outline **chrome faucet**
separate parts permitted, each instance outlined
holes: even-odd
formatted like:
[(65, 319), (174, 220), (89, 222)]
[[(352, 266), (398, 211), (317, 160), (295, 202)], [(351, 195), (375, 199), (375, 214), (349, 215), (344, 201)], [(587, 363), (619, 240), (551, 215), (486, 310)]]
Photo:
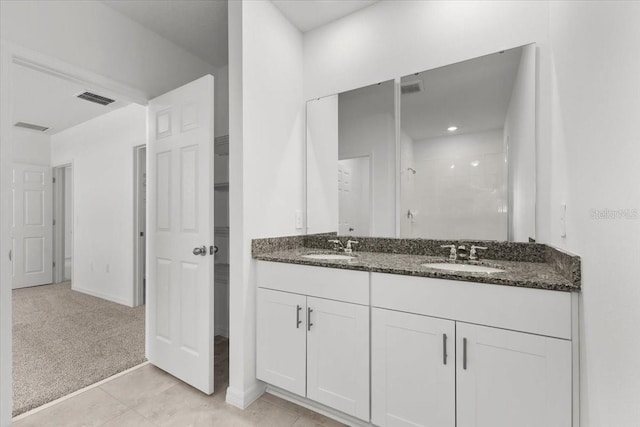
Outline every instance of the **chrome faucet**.
[(345, 248), (344, 244), (338, 239), (332, 239), (327, 241), (334, 244), (334, 250), (350, 254), (354, 252), (353, 245), (359, 244), (359, 242), (354, 240), (348, 240)]
[(458, 259), (457, 258), (457, 250), (455, 245), (451, 244), (452, 245), (441, 245), (441, 248), (446, 248), (450, 249), (449, 259), (454, 260)]
[(334, 246), (334, 250), (338, 252), (346, 250), (345, 249), (345, 248), (341, 241), (338, 239), (332, 239), (328, 240), (329, 243), (333, 243)]
[(469, 256), (468, 255), (467, 249), (465, 245), (459, 245), (457, 249), (457, 258), (464, 259), (465, 259)]
[(360, 243), (359, 242), (354, 240), (349, 240), (348, 239), (346, 249), (345, 247), (344, 252), (350, 254), (354, 252), (352, 245), (356, 245)]
[(469, 258), (469, 260), (479, 260), (479, 256), (478, 255), (477, 250), (487, 250), (487, 247), (484, 247), (472, 245), (470, 249)]

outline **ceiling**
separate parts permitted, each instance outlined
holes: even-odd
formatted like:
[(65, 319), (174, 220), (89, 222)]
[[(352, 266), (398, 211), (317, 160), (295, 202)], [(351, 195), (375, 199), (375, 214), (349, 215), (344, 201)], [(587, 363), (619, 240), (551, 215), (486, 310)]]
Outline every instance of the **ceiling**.
[(377, 2), (377, 0), (298, 0), (294, 1), (290, 0), (272, 0), (275, 5), (287, 18), (292, 23), (302, 32), (306, 32), (331, 22)]
[(168, 1), (146, 0), (103, 0), (104, 4), (126, 16), (141, 25), (181, 47), (208, 63), (216, 67), (221, 67), (228, 64), (227, 1), (221, 0), (174, 0)]
[(422, 80), (424, 91), (401, 96), (401, 114), (402, 128), (415, 141), (452, 134), (446, 130), (450, 126), (458, 126), (457, 134), (470, 133), (503, 128), (510, 99), (522, 52), (521, 47), (489, 55), (408, 76), (402, 77), (402, 83)]
[[(168, 1), (146, 0), (102, 0), (102, 3), (126, 16), (141, 25), (167, 39), (215, 67), (221, 67), (228, 64), (228, 23), (227, 0), (172, 0)], [(272, 0), (275, 5), (293, 25), (303, 32), (308, 31), (343, 17), (377, 2), (377, 0)]]
[(129, 102), (117, 101), (107, 106), (100, 105), (77, 98), (76, 95), (82, 92), (88, 91), (112, 98), (111, 94), (103, 93), (70, 81), (20, 65), (14, 64), (13, 122), (25, 122), (50, 128), (45, 133), (51, 135), (127, 105)]

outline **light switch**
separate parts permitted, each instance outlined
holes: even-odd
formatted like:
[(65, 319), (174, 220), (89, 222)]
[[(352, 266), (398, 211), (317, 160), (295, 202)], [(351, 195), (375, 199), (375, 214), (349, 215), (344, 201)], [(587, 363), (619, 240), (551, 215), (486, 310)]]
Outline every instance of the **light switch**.
[(295, 213), (295, 228), (298, 229), (302, 229), (303, 227), (303, 214), (301, 210), (296, 210)]
[(566, 211), (567, 207), (566, 203), (562, 203), (560, 209), (561, 207), (560, 216), (560, 237), (565, 238), (566, 238)]

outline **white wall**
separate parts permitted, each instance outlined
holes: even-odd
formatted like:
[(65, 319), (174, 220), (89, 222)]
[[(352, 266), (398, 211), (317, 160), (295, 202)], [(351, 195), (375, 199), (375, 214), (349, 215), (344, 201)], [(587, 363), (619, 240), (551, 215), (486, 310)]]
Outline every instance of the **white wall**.
[(74, 252), (72, 289), (127, 305), (133, 305), (134, 255), (133, 250), (134, 217), (133, 213), (134, 195), (134, 146), (146, 144), (146, 108), (135, 103), (106, 114), (52, 136), (52, 166), (73, 163), (73, 210), (74, 220), (73, 246)]
[(523, 49), (505, 121), (504, 128), (505, 143), (508, 143), (508, 162), (509, 174), (508, 181), (510, 222), (509, 226), (510, 240), (527, 242), (529, 237), (535, 238), (535, 179), (536, 175), (535, 162), (535, 131), (535, 83), (536, 79), (535, 56), (535, 47), (527, 46)]
[(51, 158), (50, 139), (50, 135), (29, 130), (12, 127), (13, 162), (18, 163), (24, 163), (40, 165), (50, 165)]
[[(305, 98), (312, 98), (341, 91), (529, 43), (536, 42), (536, 155), (537, 159), (536, 238), (574, 251), (583, 258), (583, 290), (581, 294), (581, 401), (582, 427), (635, 426), (640, 418), (640, 368), (638, 330), (640, 326), (640, 289), (636, 267), (640, 253), (640, 219), (591, 220), (591, 209), (640, 209), (640, 190), (638, 129), (640, 57), (640, 2), (480, 2), (396, 1), (379, 3), (305, 34)], [(567, 239), (560, 238), (560, 204), (567, 201)]]
[(110, 8), (98, 1), (36, 1), (0, 1), (0, 37), (21, 46), (104, 76), (142, 91), (149, 97), (154, 97), (209, 73), (216, 74), (215, 68), (197, 57)]
[(413, 177), (414, 197), (409, 208), (415, 212), (408, 236), (435, 239), (507, 240), (507, 195), (506, 168), (502, 129), (473, 133), (448, 135), (415, 141), (413, 145), (413, 162), (416, 173)]
[(230, 230), (231, 234), (230, 287), (230, 382), (226, 401), (237, 406), (246, 406), (263, 391), (255, 377), (255, 264), (250, 255), (251, 238), (301, 234), (304, 230), (295, 228), (295, 211), (304, 209), (304, 123), (302, 35), (279, 11), (270, 1), (229, 2), (230, 54), (229, 69), (230, 83)]
[[(581, 353), (582, 427), (614, 426), (619, 427), (636, 427), (640, 421), (640, 294), (638, 266), (640, 258), (640, 216), (624, 209), (640, 211), (640, 124), (638, 117), (640, 110), (640, 2), (552, 2), (550, 7), (551, 39), (555, 78), (553, 88), (553, 131), (552, 135), (553, 159), (551, 174), (553, 179), (552, 218), (560, 218), (560, 203), (567, 202), (567, 238), (561, 239), (559, 221), (553, 223), (550, 242), (575, 252), (582, 257), (581, 330)], [(595, 219), (600, 213), (591, 210), (597, 210), (608, 219)], [(618, 217), (611, 213), (617, 210), (623, 210)], [(608, 209), (609, 215), (601, 213)]]

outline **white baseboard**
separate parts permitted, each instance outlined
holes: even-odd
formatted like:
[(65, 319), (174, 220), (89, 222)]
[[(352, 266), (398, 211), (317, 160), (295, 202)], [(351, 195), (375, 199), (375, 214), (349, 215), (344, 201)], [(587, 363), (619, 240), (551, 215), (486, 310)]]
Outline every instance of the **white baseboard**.
[(99, 292), (94, 291), (84, 288), (76, 286), (75, 287), (72, 282), (72, 290), (87, 294), (96, 297), (110, 301), (116, 303), (130, 307), (132, 307), (131, 301), (129, 301), (106, 294)]
[(336, 410), (306, 398), (294, 394), (271, 385), (267, 385), (265, 392), (293, 403), (313, 411), (344, 424), (349, 426), (366, 427), (373, 427), (373, 424), (348, 415)]
[(265, 392), (265, 387), (264, 383), (256, 383), (255, 385), (247, 390), (243, 391), (238, 389), (235, 389), (229, 386), (226, 393), (226, 402), (231, 405), (244, 410), (252, 404), (256, 400)]

